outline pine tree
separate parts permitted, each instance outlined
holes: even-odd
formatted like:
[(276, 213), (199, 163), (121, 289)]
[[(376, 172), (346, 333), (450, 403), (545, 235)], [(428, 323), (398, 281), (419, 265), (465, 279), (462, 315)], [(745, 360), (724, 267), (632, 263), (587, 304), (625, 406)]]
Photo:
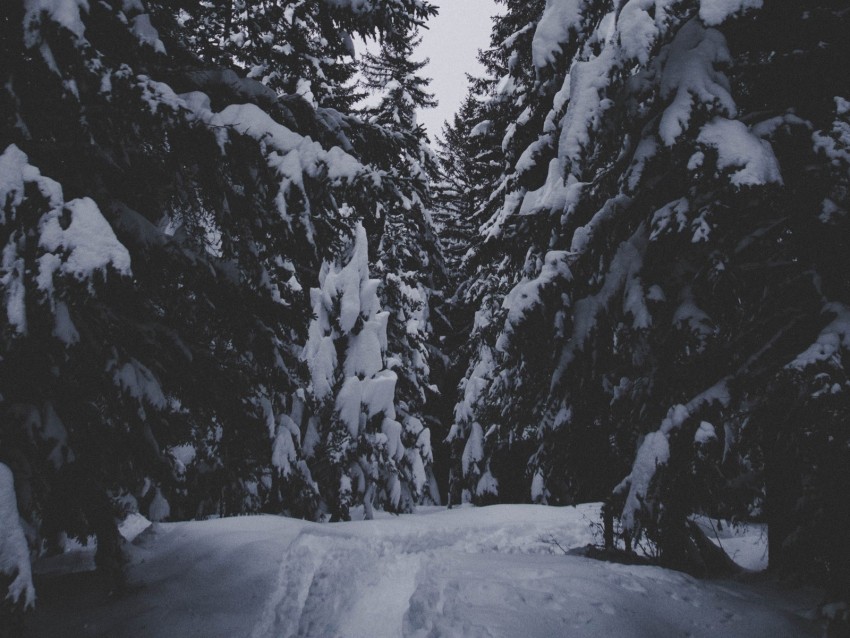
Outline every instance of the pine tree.
[(496, 441), (498, 431), (485, 426), (474, 414), (483, 387), (490, 383), (494, 369), (493, 331), (501, 311), (501, 300), (517, 279), (517, 269), (525, 257), (524, 242), (516, 240), (526, 229), (502, 233), (502, 225), (506, 218), (504, 211), (513, 210), (522, 198), (512, 191), (529, 161), (518, 161), (530, 132), (535, 132), (531, 117), (533, 110), (535, 73), (524, 61), (531, 60), (532, 38), (544, 7), (544, 2), (523, 3), (508, 1), (504, 15), (494, 18), (490, 48), (479, 55), (486, 70), (485, 78), (474, 81), (469, 92), (479, 100), (478, 108), (473, 109), (474, 121), (467, 123), (476, 171), (464, 178), (476, 182), (483, 199), (471, 215), (471, 223), (478, 231), (465, 253), (460, 275), (461, 280), (456, 296), (455, 322), (465, 326), (475, 319), (458, 364), (466, 367), (449, 437), (453, 450), (452, 484), (456, 490), (463, 486), (464, 495), (457, 494), (454, 498), (495, 498), (497, 494), (508, 500), (522, 500), (527, 492), (517, 485), (517, 478), (503, 475), (504, 483), (501, 490), (490, 466), (494, 450), (499, 447), (498, 462), (505, 458), (507, 467), (515, 468), (517, 459), (527, 455), (524, 442), (511, 436), (508, 445)]
[[(807, 3), (803, 27), (790, 42), (782, 35), (802, 9), (776, 3), (621, 2), (548, 2), (534, 34), (531, 49), (535, 80), (530, 121), (542, 122), (541, 135), (522, 151), (506, 183), (503, 204), (484, 227), (481, 246), (517, 246), (472, 279), (468, 290), (488, 290), (477, 305), (476, 348), (456, 414), (455, 434), (465, 446), (459, 460), (470, 496), (482, 501), (492, 491), (507, 500), (504, 485), (521, 479), (525, 497), (557, 504), (612, 497), (626, 535), (648, 534), (667, 564), (703, 572), (719, 567), (687, 520), (695, 512), (730, 518), (766, 515), (772, 534), (772, 564), (810, 573), (818, 535), (832, 539), (848, 509), (816, 487), (823, 480), (844, 482), (842, 437), (833, 428), (846, 412), (845, 381), (847, 288), (844, 263), (845, 183), (846, 97), (834, 88), (847, 86), (841, 19), (829, 3)], [(817, 578), (839, 592), (848, 562), (837, 549)], [(506, 454), (524, 442), (530, 453)], [(823, 81), (812, 68), (833, 69)]]
[(431, 461), (427, 433), (420, 422), (414, 447), (406, 448), (403, 440), (403, 425), (396, 420), (395, 401), (397, 374), (388, 368), (386, 358), (388, 313), (381, 310), (377, 292), (381, 280), (369, 278), (367, 234), (361, 225), (356, 228), (351, 255), (346, 263), (324, 264), (319, 279), (320, 287), (311, 291), (315, 316), (304, 354), (311, 370), (312, 392), (318, 403), (304, 445), (332, 521), (349, 519), (351, 506), (364, 504), (366, 518), (372, 519), (374, 505), (392, 511), (410, 511), (412, 498), (420, 493), (426, 481), (425, 464)]
[(243, 0), (228, 0), (214, 3), (187, 3), (179, 8), (178, 18), (191, 46), (208, 61), (217, 65), (238, 70), (241, 74), (258, 80), (280, 94), (297, 94), (311, 103), (347, 110), (362, 96), (352, 89), (355, 70), (353, 46), (350, 35), (338, 34), (330, 14), (330, 7), (324, 2), (269, 0), (250, 2)]
[(378, 104), (366, 112), (370, 122), (381, 127), (396, 143), (396, 153), (387, 159), (387, 169), (393, 184), (393, 193), (382, 213), (383, 222), (382, 233), (375, 255), (375, 270), (382, 280), (381, 294), (382, 304), (389, 312), (388, 335), (388, 356), (398, 377), (397, 398), (398, 417), (404, 428), (404, 444), (409, 448), (420, 448), (427, 478), (424, 484), (417, 483), (414, 490), (405, 489), (403, 498), (408, 511), (416, 501), (439, 502), (440, 498), (431, 467), (430, 429), (425, 427), (438, 397), (434, 383), (434, 342), (431, 316), (438, 292), (446, 285), (444, 258), (431, 219), (431, 183), (436, 171), (435, 161), (423, 127), (417, 121), (417, 109), (435, 107), (434, 97), (427, 90), (430, 80), (418, 75), (428, 60), (417, 62), (411, 59), (419, 40), (413, 33), (399, 42), (385, 41), (379, 54), (368, 54), (362, 64), (366, 87), (381, 94)]
[(374, 93), (380, 93), (380, 100), (377, 106), (367, 110), (371, 121), (393, 131), (406, 134), (412, 134), (420, 142), (424, 137), (424, 128), (417, 123), (416, 114), (417, 109), (432, 108), (437, 105), (433, 95), (427, 89), (430, 79), (420, 77), (419, 72), (428, 64), (429, 60), (415, 61), (412, 58), (415, 48), (421, 43), (421, 37), (412, 34), (399, 42), (388, 40), (384, 41), (378, 54), (368, 52), (364, 55), (361, 65), (365, 88)]
[(354, 39), (357, 35), (367, 38), (377, 36), (385, 41), (400, 43), (409, 25), (420, 25), (437, 11), (432, 5), (411, 0), (366, 6), (354, 6), (349, 3), (334, 3), (323, 0), (264, 0), (257, 2), (242, 0), (218, 0), (208, 3), (180, 2), (173, 9), (192, 49), (214, 65), (233, 68), (261, 82), (280, 94), (300, 95), (310, 103), (348, 112), (364, 96), (355, 89), (354, 78), (356, 71)]
[[(308, 372), (300, 356), (307, 339), (312, 305), (301, 283), (312, 281), (323, 260), (339, 253), (348, 229), (358, 217), (374, 224), (375, 210), (395, 187), (378, 166), (391, 137), (382, 129), (336, 110), (315, 108), (298, 96), (282, 96), (260, 83), (196, 58), (169, 6), (131, 2), (86, 4), (63, 0), (50, 6), (14, 2), (1, 22), (0, 174), (0, 242), (3, 246), (0, 387), (0, 461), (12, 470), (20, 513), (35, 534), (34, 542), (55, 545), (63, 532), (79, 538), (98, 536), (97, 566), (114, 581), (120, 578), (122, 558), (116, 521), (129, 510), (139, 510), (152, 519), (177, 519), (265, 511), (318, 517), (322, 499), (302, 443), (309, 428)], [(331, 23), (366, 34), (403, 28), (433, 12), (431, 5), (399, 3), (358, 13), (332, 9)]]
[(448, 266), (455, 277), (460, 277), (464, 259), (471, 247), (476, 232), (475, 223), (476, 214), (481, 210), (489, 197), (488, 165), (480, 143), (481, 135), (473, 133), (474, 128), (482, 119), (480, 115), (483, 105), (471, 89), (451, 123), (445, 122), (440, 136), (437, 140), (437, 153), (440, 171), (439, 181), (435, 186), (434, 220), (438, 227)]

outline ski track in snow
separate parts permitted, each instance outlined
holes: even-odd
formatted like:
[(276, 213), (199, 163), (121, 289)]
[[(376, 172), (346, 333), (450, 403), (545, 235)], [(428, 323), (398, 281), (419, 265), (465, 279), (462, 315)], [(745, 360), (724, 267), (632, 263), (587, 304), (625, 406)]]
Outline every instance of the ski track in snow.
[(181, 636), (268, 638), (314, 637), (375, 638), (406, 636), (410, 638), (520, 636), (527, 638), (566, 636), (609, 638), (613, 636), (773, 637), (818, 635), (818, 628), (800, 615), (816, 603), (803, 592), (781, 592), (771, 586), (700, 580), (656, 567), (618, 565), (565, 554), (552, 542), (569, 549), (593, 542), (592, 522), (598, 519), (598, 504), (568, 508), (533, 506), (499, 506), (451, 510), (424, 508), (418, 515), (395, 517), (379, 514), (379, 520), (323, 525), (268, 516), (157, 526), (132, 548), (131, 574), (139, 588), (134, 594), (97, 605), (66, 589), (60, 602), (47, 602), (42, 625), (34, 636), (102, 636), (158, 638)]
[[(281, 562), (276, 587), (264, 610), (260, 621), (251, 634), (252, 638), (338, 635), (389, 638), (402, 635), (403, 616), (415, 587), (415, 579), (422, 557), (414, 554), (393, 554), (391, 544), (375, 544), (365, 540), (341, 538), (304, 531), (288, 547)], [(339, 619), (344, 617), (344, 626), (340, 626)]]

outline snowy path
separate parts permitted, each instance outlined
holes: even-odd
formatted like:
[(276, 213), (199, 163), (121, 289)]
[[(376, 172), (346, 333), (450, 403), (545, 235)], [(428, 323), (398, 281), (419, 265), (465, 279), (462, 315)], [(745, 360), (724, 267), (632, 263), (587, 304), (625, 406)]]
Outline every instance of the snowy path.
[(142, 536), (134, 548), (130, 578), (137, 588), (125, 597), (95, 604), (80, 592), (63, 592), (62, 600), (45, 600), (42, 620), (35, 635), (135, 637), (242, 636), (253, 638), (334, 637), (358, 638), (463, 636), (582, 637), (726, 636), (773, 637), (818, 635), (818, 629), (799, 615), (816, 602), (808, 592), (781, 592), (774, 586), (702, 581), (659, 568), (616, 565), (563, 554), (550, 540), (569, 548), (590, 543), (597, 507), (555, 508), (517, 505), (447, 511), (434, 508), (417, 515), (331, 525), (319, 525), (269, 516), (163, 525)]

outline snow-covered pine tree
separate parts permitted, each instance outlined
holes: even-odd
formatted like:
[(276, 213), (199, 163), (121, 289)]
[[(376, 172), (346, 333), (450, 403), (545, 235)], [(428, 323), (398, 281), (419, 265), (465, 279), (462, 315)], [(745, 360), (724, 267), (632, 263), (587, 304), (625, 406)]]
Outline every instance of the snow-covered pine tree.
[(298, 94), (311, 103), (347, 110), (361, 97), (354, 88), (353, 81), (355, 70), (353, 42), (350, 35), (339, 31), (332, 20), (330, 4), (320, 1), (263, 0), (259, 2), (240, 0), (227, 0), (223, 2), (198, 3), (192, 2), (176, 4), (177, 18), (190, 46), (205, 59), (217, 65), (238, 70), (240, 74), (256, 79), (280, 94)]
[[(838, 34), (848, 17), (826, 1), (791, 6), (778, 2), (548, 1), (531, 44), (537, 86), (545, 86), (536, 109), (547, 108), (540, 137), (522, 152), (506, 190), (504, 205), (485, 227), (485, 242), (518, 243), (525, 263), (503, 258), (505, 276), (497, 278), (485, 270), (473, 284), (494, 291), (478, 308), (479, 353), (466, 377), (456, 424), (466, 446), (462, 459), (468, 488), (479, 496), (512, 469), (499, 467), (499, 442), (535, 441), (535, 454), (514, 460), (514, 477), (530, 465), (525, 485), (533, 499), (556, 503), (603, 498), (615, 488), (625, 531), (649, 534), (668, 563), (704, 571), (688, 517), (694, 512), (742, 518), (764, 512), (787, 557), (807, 555), (792, 540), (836, 533), (824, 513), (829, 506), (841, 521), (848, 508), (808, 488), (822, 480), (846, 481), (840, 460), (846, 449), (833, 428), (847, 407), (845, 383), (847, 286), (844, 241), (846, 199), (844, 158), (846, 98), (834, 87), (846, 87), (845, 42)], [(837, 588), (847, 564), (846, 554), (819, 546), (832, 566), (819, 576)], [(803, 535), (791, 534), (806, 517), (798, 505), (817, 513)], [(793, 397), (793, 405), (771, 411), (778, 395)], [(783, 35), (802, 18), (804, 26), (787, 42)], [(823, 82), (813, 68), (832, 68)]]
[[(455, 492), (461, 487), (466, 495), (456, 494), (452, 498), (504, 498), (508, 500), (523, 500), (527, 491), (517, 484), (522, 480), (503, 472), (501, 490), (490, 468), (490, 460), (495, 458), (513, 473), (520, 463), (516, 460), (529, 456), (525, 443), (511, 435), (510, 440), (497, 441), (501, 435), (494, 429), (482, 430), (482, 422), (472, 414), (492, 373), (494, 316), (500, 313), (501, 300), (516, 281), (518, 265), (525, 257), (524, 243), (490, 230), (493, 224), (500, 224), (498, 211), (515, 206), (518, 200), (511, 192), (518, 172), (514, 167), (529, 135), (537, 136), (532, 120), (535, 79), (533, 68), (528, 63), (532, 54), (532, 39), (545, 2), (515, 2), (507, 0), (505, 14), (495, 17), (491, 35), (491, 46), (479, 56), (486, 69), (486, 77), (473, 81), (470, 92), (478, 101), (468, 133), (474, 158), (474, 172), (464, 178), (477, 182), (482, 201), (472, 215), (472, 221), (478, 232), (465, 253), (455, 300), (455, 321), (460, 325), (473, 324), (458, 363), (466, 367), (449, 437), (453, 450), (452, 485)], [(530, 162), (524, 159), (519, 166)]]
[(360, 64), (365, 88), (380, 95), (379, 103), (366, 111), (371, 121), (399, 134), (412, 134), (419, 142), (424, 136), (424, 129), (417, 122), (417, 109), (432, 108), (437, 105), (433, 95), (427, 90), (431, 80), (421, 76), (420, 71), (428, 64), (428, 60), (416, 61), (412, 59), (415, 48), (421, 44), (421, 39), (414, 31), (401, 40), (384, 40), (378, 53), (366, 52)]
[[(13, 143), (3, 149), (4, 340), (2, 368), (2, 456), (15, 475), (22, 515), (49, 541), (63, 531), (83, 537), (97, 533), (100, 564), (116, 569), (118, 497), (154, 519), (256, 510), (267, 501), (271, 450), (267, 425), (272, 413), (286, 413), (289, 393), (304, 382), (291, 342), (306, 334), (309, 306), (294, 273), (317, 262), (315, 234), (323, 232), (323, 221), (310, 218), (310, 207), (320, 211), (329, 196), (325, 187), (310, 194), (310, 172), (332, 183), (340, 177), (326, 170), (328, 156), (250, 104), (215, 112), (200, 92), (180, 97), (150, 76), (169, 76), (177, 66), (140, 7), (82, 6), (73, 3), (12, 5), (13, 16), (3, 23), (3, 137)], [(301, 143), (315, 160), (291, 171), (270, 160)], [(248, 81), (235, 87), (263, 98), (262, 87)], [(234, 88), (230, 101), (246, 101)]]
[(368, 241), (363, 225), (357, 225), (350, 257), (323, 265), (319, 278), (319, 287), (310, 290), (315, 315), (303, 356), (310, 369), (312, 382), (311, 388), (316, 404), (304, 442), (304, 450), (331, 520), (349, 520), (351, 507), (363, 504), (366, 518), (372, 519), (374, 506), (391, 511), (409, 510), (426, 482), (426, 464), (430, 463), (431, 454), (427, 430), (420, 424), (413, 447), (406, 448), (403, 439), (403, 425), (396, 419), (395, 400), (397, 374), (389, 369), (386, 356), (388, 312), (380, 310), (378, 291), (381, 280), (369, 278)]
[(310, 103), (348, 112), (363, 96), (356, 88), (354, 78), (356, 70), (354, 37), (378, 38), (385, 42), (403, 43), (402, 36), (411, 25), (420, 25), (437, 11), (432, 4), (411, 0), (371, 5), (349, 2), (331, 2), (327, 0), (224, 0), (212, 2), (178, 2), (171, 7), (191, 48), (205, 59), (219, 66), (234, 68), (281, 94), (300, 95)]
[[(311, 306), (299, 282), (313, 279), (323, 259), (339, 252), (341, 236), (355, 218), (369, 219), (386, 194), (386, 174), (370, 165), (370, 158), (383, 156), (387, 137), (381, 129), (334, 110), (316, 109), (299, 96), (282, 98), (266, 86), (195, 58), (171, 9), (157, 3), (56, 1), (9, 3), (0, 22), (0, 121), (2, 285), (0, 388), (0, 461), (13, 471), (18, 507), (37, 544), (55, 542), (62, 534), (98, 537), (98, 565), (115, 577), (121, 564), (116, 518), (135, 507), (153, 519), (198, 517), (264, 510), (313, 516), (320, 498), (301, 447), (308, 375), (299, 356), (307, 337)], [(362, 35), (399, 28), (434, 9), (418, 1), (365, 10), (333, 20), (362, 29)]]
[[(420, 39), (412, 29), (407, 36), (399, 41), (385, 40), (378, 54), (366, 54), (362, 66), (365, 87), (380, 96), (377, 104), (365, 112), (369, 121), (385, 130), (395, 145), (395, 153), (386, 158), (388, 175), (394, 191), (381, 211), (382, 220), (381, 237), (374, 255), (375, 273), (382, 281), (380, 292), (382, 305), (389, 313), (388, 329), (388, 362), (398, 376), (396, 399), (398, 417), (404, 428), (403, 443), (411, 450), (418, 448), (425, 462), (426, 482), (403, 492), (404, 509), (409, 510), (416, 501), (437, 503), (440, 499), (431, 466), (430, 426), (437, 423), (431, 417), (437, 395), (432, 366), (441, 364), (441, 358), (435, 351), (434, 334), (431, 321), (432, 310), (447, 282), (443, 254), (436, 235), (430, 212), (432, 206), (431, 187), (436, 171), (436, 162), (423, 126), (417, 122), (417, 110), (436, 106), (434, 96), (427, 91), (430, 80), (419, 75), (428, 60), (414, 61), (412, 57)], [(409, 464), (419, 462), (412, 457)]]

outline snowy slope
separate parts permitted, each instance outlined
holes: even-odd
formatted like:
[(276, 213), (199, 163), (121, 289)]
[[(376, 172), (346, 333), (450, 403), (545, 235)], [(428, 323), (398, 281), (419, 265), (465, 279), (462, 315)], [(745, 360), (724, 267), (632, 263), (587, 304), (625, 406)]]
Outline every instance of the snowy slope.
[[(156, 525), (139, 536), (131, 548), (130, 588), (122, 597), (107, 597), (95, 589), (85, 573), (43, 576), (35, 636), (182, 637), (393, 636), (606, 636), (818, 636), (818, 629), (799, 615), (816, 604), (812, 592), (781, 592), (773, 586), (701, 581), (660, 568), (618, 565), (564, 554), (552, 541), (567, 549), (591, 543), (599, 506), (561, 508), (527, 505), (503, 505), (473, 509), (425, 508), (417, 515), (324, 525), (268, 516)], [(52, 570), (48, 561), (37, 566), (42, 572)]]

